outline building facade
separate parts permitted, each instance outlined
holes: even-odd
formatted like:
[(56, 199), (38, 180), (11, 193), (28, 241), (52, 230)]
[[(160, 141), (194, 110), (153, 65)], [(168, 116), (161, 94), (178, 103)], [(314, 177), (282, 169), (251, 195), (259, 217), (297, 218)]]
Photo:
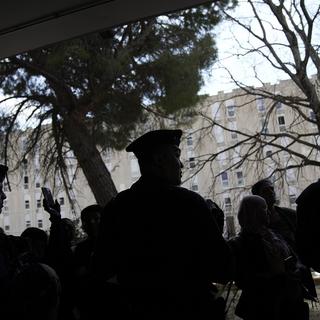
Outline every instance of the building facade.
[[(251, 193), (251, 186), (260, 179), (270, 177), (274, 181), (280, 206), (295, 208), (295, 200), (303, 189), (318, 178), (316, 166), (301, 166), (301, 154), (315, 161), (320, 160), (317, 148), (313, 147), (317, 145), (318, 129), (314, 121), (314, 114), (306, 108), (304, 120), (295, 109), (280, 102), (260, 97), (247, 96), (242, 90), (238, 89), (231, 92), (220, 92), (203, 100), (197, 107), (197, 115), (191, 118), (188, 125), (181, 127), (184, 133), (181, 144), (183, 168), (183, 186), (200, 194), (205, 198), (213, 200), (224, 210), (226, 219), (226, 236), (232, 236), (238, 229), (236, 215), (241, 198)], [(61, 178), (58, 174), (44, 179), (40, 166), (39, 155), (35, 155), (26, 159), (21, 167), (9, 175), (11, 192), (6, 192), (7, 196), (0, 219), (0, 225), (7, 234), (19, 235), (25, 228), (32, 226), (48, 230), (50, 226), (49, 216), (42, 208), (41, 186), (46, 186), (52, 189), (55, 197), (60, 204), (62, 217), (79, 219), (80, 210), (96, 201), (71, 151), (68, 156), (68, 179), (73, 181), (69, 199), (64, 189)], [(100, 153), (110, 172), (117, 189), (121, 191), (131, 186), (140, 176), (138, 161), (132, 153), (108, 150)], [(275, 85), (265, 85), (270, 90), (288, 95), (296, 95), (296, 90), (290, 81), (282, 81)], [(177, 127), (173, 120), (168, 126)], [(5, 191), (8, 191), (8, 186), (4, 185)], [(296, 141), (291, 137), (300, 137)]]

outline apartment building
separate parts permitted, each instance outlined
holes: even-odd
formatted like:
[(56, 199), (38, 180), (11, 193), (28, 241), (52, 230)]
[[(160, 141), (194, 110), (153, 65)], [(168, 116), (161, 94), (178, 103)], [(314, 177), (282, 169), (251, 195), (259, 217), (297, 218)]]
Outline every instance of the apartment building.
[[(216, 95), (208, 97), (197, 106), (197, 116), (193, 116), (187, 126), (181, 127), (184, 132), (181, 144), (183, 168), (183, 186), (213, 200), (224, 210), (226, 218), (226, 235), (233, 235), (238, 229), (236, 215), (241, 198), (250, 193), (251, 186), (260, 179), (270, 176), (274, 181), (280, 205), (295, 208), (295, 199), (305, 187), (317, 179), (317, 167), (311, 166), (297, 168), (293, 166), (301, 164), (301, 158), (285, 150), (288, 146), (297, 154), (303, 154), (314, 160), (320, 160), (317, 149), (311, 146), (317, 144), (317, 135), (311, 135), (319, 131), (314, 123), (303, 120), (297, 115), (297, 111), (281, 103), (259, 97), (248, 96), (238, 89), (231, 92), (220, 92)], [(68, 157), (68, 178), (74, 182), (68, 198), (59, 175), (51, 176), (45, 183), (40, 168), (39, 157), (36, 155), (27, 159), (19, 169), (9, 176), (12, 191), (8, 193), (0, 220), (0, 226), (9, 234), (19, 235), (26, 227), (34, 226), (47, 230), (50, 226), (49, 216), (42, 208), (41, 186), (48, 186), (53, 190), (54, 196), (60, 203), (62, 216), (78, 220), (82, 208), (95, 202), (93, 195), (71, 151)], [(133, 154), (109, 150), (100, 153), (112, 177), (118, 191), (126, 189), (139, 178), (140, 174), (137, 160)], [(274, 85), (267, 84), (268, 89), (289, 95), (297, 93), (291, 82), (286, 80)], [(311, 133), (303, 139), (309, 143), (292, 143), (292, 139), (280, 134), (288, 132), (293, 134), (304, 133)], [(306, 109), (306, 116), (314, 120), (314, 114)], [(278, 168), (290, 168), (286, 171), (274, 172)], [(277, 138), (262, 135), (273, 133)], [(169, 126), (176, 127), (174, 120)], [(250, 135), (256, 138), (249, 139)]]

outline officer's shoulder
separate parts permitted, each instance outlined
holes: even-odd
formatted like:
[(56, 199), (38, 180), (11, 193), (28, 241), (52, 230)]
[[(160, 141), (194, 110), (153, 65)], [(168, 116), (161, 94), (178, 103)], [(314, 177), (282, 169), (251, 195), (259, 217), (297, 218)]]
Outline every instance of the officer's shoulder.
[(126, 190), (120, 192), (116, 195), (104, 206), (103, 211), (103, 215), (108, 214), (115, 207), (119, 207), (119, 205), (124, 205), (128, 204), (129, 201), (128, 200), (131, 195), (130, 189), (126, 189)]
[(124, 190), (118, 193), (113, 199), (113, 201), (123, 201), (123, 199), (125, 199), (129, 197), (132, 197), (132, 191), (131, 189), (128, 189)]
[(108, 204), (116, 203), (117, 202), (122, 201), (127, 198), (131, 196), (131, 189), (128, 189), (121, 191), (114, 196)]
[(172, 194), (178, 197), (181, 197), (187, 199), (185, 200), (189, 199), (191, 201), (195, 201), (200, 202), (206, 205), (205, 199), (202, 196), (195, 192), (187, 189), (183, 187), (178, 186), (176, 187), (172, 187)]

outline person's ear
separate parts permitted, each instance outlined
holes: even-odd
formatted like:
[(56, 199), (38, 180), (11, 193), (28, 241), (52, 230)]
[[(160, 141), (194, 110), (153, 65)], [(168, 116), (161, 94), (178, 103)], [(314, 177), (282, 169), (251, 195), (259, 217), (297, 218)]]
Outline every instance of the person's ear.
[(153, 154), (153, 162), (155, 166), (155, 167), (160, 168), (162, 168), (165, 164), (166, 166), (166, 154), (162, 152), (157, 152)]

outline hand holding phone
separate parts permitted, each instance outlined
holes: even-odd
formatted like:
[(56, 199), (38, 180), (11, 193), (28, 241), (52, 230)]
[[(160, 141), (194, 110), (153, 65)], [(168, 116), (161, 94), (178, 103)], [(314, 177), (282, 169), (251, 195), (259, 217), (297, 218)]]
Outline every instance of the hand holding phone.
[(60, 206), (56, 199), (56, 201), (54, 201), (54, 200), (50, 189), (45, 187), (41, 187), (44, 199), (43, 202), (43, 206), (45, 210), (46, 211), (50, 214), (50, 218), (49, 219), (51, 222), (58, 221), (61, 219), (60, 208)]
[(47, 205), (48, 206), (52, 208), (53, 208), (55, 203), (54, 204), (54, 200), (50, 189), (46, 187), (42, 187), (42, 192)]

